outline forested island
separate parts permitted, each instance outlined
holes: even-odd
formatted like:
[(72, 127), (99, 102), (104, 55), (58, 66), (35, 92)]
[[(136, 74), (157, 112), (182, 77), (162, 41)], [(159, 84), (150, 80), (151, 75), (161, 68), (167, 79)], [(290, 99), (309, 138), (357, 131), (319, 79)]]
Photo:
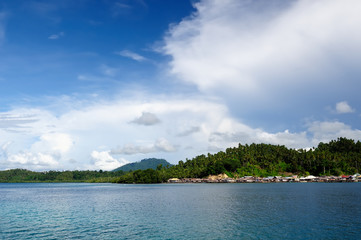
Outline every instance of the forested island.
[(77, 171), (79, 170), (71, 171), (53, 171), (37, 172), (24, 169), (10, 169), (12, 170), (0, 171), (0, 182), (7, 183), (13, 183), (36, 182), (112, 182), (116, 178), (126, 173), (119, 171), (115, 172), (109, 171), (101, 171), (103, 170), (95, 171), (89, 171), (91, 170), (83, 171)]
[(166, 182), (171, 178), (204, 178), (210, 175), (217, 175), (223, 173), (232, 178), (247, 176), (263, 177), (272, 176), (282, 176), (295, 174), (303, 176), (309, 175), (322, 176), (339, 176), (343, 174), (354, 174), (359, 172), (361, 164), (361, 142), (341, 137), (328, 143), (319, 143), (317, 147), (308, 150), (302, 149), (290, 149), (284, 146), (267, 144), (239, 144), (237, 147), (229, 148), (214, 154), (200, 155), (192, 159), (186, 159), (173, 166), (159, 164), (156, 169), (137, 170), (128, 172), (120, 171), (59, 171), (35, 172), (19, 169), (0, 171), (0, 182), (40, 182), (44, 181), (53, 182), (102, 182), (125, 183), (159, 183)]
[(136, 170), (156, 169), (160, 165), (168, 167), (173, 165), (163, 159), (151, 158), (147, 158), (149, 159), (144, 159), (138, 162), (129, 163), (122, 166), (111, 171), (89, 171), (91, 170), (81, 171), (76, 170), (74, 171), (53, 171), (37, 172), (31, 171), (24, 169), (13, 169), (5, 171), (0, 171), (0, 182), (113, 182), (115, 178)]

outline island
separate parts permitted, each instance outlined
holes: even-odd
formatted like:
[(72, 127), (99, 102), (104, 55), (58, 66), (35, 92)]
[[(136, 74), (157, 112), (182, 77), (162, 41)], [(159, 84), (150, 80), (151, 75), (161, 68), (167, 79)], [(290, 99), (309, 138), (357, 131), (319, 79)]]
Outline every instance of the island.
[(0, 171), (0, 182), (101, 182), (133, 184), (164, 183), (248, 183), (255, 182), (259, 183), (282, 182), (354, 182), (361, 181), (359, 172), (361, 164), (361, 141), (341, 137), (326, 143), (320, 142), (317, 147), (306, 149), (292, 149), (284, 146), (260, 143), (247, 144), (229, 148), (214, 154), (200, 155), (193, 158), (179, 161), (177, 165), (172, 165), (164, 159), (148, 159), (159, 165), (152, 164), (152, 168), (144, 169), (144, 166), (150, 166), (148, 161), (139, 161), (138, 165), (133, 163), (122, 170), (118, 169), (111, 171), (58, 171), (36, 172), (23, 169), (16, 169)]

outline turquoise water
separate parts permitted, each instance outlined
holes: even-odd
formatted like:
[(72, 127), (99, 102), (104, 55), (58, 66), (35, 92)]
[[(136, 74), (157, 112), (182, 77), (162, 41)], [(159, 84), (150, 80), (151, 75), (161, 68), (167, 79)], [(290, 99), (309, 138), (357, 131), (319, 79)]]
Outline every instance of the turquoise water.
[(258, 184), (181, 184), (135, 185), (68, 183), (29, 183), (27, 184), (0, 184), (0, 239), (360, 239), (361, 227), (361, 183), (304, 183)]

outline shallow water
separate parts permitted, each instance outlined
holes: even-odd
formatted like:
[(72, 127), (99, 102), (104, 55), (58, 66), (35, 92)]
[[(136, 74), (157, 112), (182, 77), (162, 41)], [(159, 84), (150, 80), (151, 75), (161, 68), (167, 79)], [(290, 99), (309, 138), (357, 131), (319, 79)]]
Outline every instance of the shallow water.
[(0, 184), (0, 239), (144, 239), (359, 239), (361, 231), (361, 183), (286, 183), (264, 184), (170, 184), (148, 185), (93, 184), (81, 183), (14, 183), (12, 184)]

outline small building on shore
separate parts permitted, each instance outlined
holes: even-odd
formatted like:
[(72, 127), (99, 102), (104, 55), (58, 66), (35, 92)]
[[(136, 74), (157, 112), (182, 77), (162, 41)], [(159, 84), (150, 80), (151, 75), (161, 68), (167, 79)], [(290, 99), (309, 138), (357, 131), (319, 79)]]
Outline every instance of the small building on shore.
[(182, 181), (180, 179), (176, 178), (170, 178), (172, 179), (168, 179), (168, 183), (179, 183)]

